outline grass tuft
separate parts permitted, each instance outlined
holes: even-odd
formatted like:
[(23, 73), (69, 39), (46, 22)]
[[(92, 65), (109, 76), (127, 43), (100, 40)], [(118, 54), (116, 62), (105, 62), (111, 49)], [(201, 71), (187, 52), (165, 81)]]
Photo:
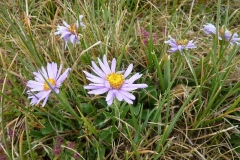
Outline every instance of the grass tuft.
[[(18, 1), (0, 2), (0, 90), (0, 121), (1, 125), (0, 136), (0, 159), (127, 159), (240, 159), (239, 124), (240, 118), (240, 72), (239, 39), (237, 44), (230, 44), (227, 39), (219, 40), (218, 36), (222, 36), (220, 32), (215, 35), (206, 35), (202, 29), (207, 22), (216, 26), (216, 30), (228, 30), (232, 33), (239, 33), (240, 5), (236, 0), (201, 0), (195, 1), (161, 0), (137, 1), (125, 0), (109, 1), (105, 0), (85, 1), (75, 0), (71, 1), (63, 0), (54, 1), (44, 0), (40, 1), (34, 0), (28, 1)], [(88, 94), (89, 90), (83, 88), (91, 83), (83, 70), (95, 75), (92, 71), (92, 61), (98, 66), (102, 64), (97, 60), (106, 54), (109, 64), (112, 59), (116, 58), (116, 71), (126, 71), (129, 65), (133, 64), (133, 69), (129, 76), (133, 76), (138, 73), (142, 75), (133, 84), (148, 84), (147, 88), (135, 90), (131, 92), (135, 98), (132, 105), (124, 101), (118, 101), (119, 97), (114, 99), (112, 105), (107, 105), (106, 98), (107, 94)], [(28, 82), (35, 79), (33, 74), (51, 62), (64, 65), (61, 74), (69, 67), (71, 71), (61, 86), (59, 93), (51, 86), (51, 93), (44, 108), (41, 101), (38, 105), (31, 106), (28, 96)], [(63, 21), (71, 25), (79, 21), (79, 15), (83, 15), (82, 22), (86, 25), (77, 29), (79, 43), (71, 43), (69, 40), (65, 49), (65, 40), (60, 36), (54, 34), (59, 26), (63, 26)], [(166, 44), (170, 36), (176, 39), (178, 44), (183, 40), (196, 42), (196, 48), (170, 53), (171, 44)], [(50, 85), (47, 77), (43, 79)], [(233, 40), (234, 35), (229, 39)]]

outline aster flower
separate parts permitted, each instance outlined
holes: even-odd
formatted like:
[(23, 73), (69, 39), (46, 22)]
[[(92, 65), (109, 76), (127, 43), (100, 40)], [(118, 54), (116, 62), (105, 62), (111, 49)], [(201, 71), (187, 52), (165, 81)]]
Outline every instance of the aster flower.
[[(230, 43), (232, 46), (234, 42), (235, 43), (238, 45), (240, 44), (240, 38), (239, 38), (237, 33), (233, 33), (226, 29), (224, 30), (222, 27), (220, 30), (219, 28), (218, 35), (218, 39), (220, 40), (224, 40), (230, 42)], [(209, 35), (213, 35), (217, 33), (216, 28), (213, 24), (208, 23), (204, 25), (203, 26), (205, 27), (201, 29), (205, 32), (205, 33)]]
[(186, 50), (196, 48), (195, 43), (197, 43), (192, 41), (194, 40), (189, 41), (185, 39), (186, 40), (178, 41), (176, 40), (170, 36), (169, 35), (170, 40), (166, 41), (165, 42), (165, 43), (170, 45), (171, 46), (170, 50), (167, 51), (171, 53), (178, 51), (180, 51), (181, 55), (182, 54), (182, 50), (184, 49)]
[[(35, 80), (32, 80), (28, 81), (27, 86), (27, 87), (31, 88), (27, 91), (28, 95), (28, 98), (31, 99), (30, 105), (36, 105), (42, 100), (44, 100), (42, 106), (43, 107), (44, 107), (52, 90), (56, 92), (57, 93), (59, 93), (59, 89), (64, 80), (66, 79), (71, 69), (69, 68), (68, 67), (62, 75), (60, 75), (60, 74), (62, 70), (62, 66), (61, 64), (59, 70), (56, 63), (52, 62), (53, 63), (47, 63), (47, 70), (43, 67), (37, 72), (33, 72), (33, 73), (35, 76)], [(37, 92), (39, 93), (34, 93)]]
[[(78, 31), (79, 23), (77, 19), (77, 22), (71, 25), (67, 24), (64, 20), (63, 23), (64, 26), (59, 26), (57, 27), (57, 31), (53, 34), (57, 35), (60, 34), (62, 39), (63, 37), (65, 41), (65, 49), (66, 47), (66, 46), (70, 38), (70, 41), (74, 44), (78, 42), (79, 42), (78, 35)], [(84, 27), (85, 26), (83, 22), (82, 21), (83, 16), (81, 14), (79, 17), (80, 22), (80, 26)]]
[[(216, 34), (216, 28), (213, 24), (209, 23), (208, 23), (204, 25), (203, 24), (204, 28), (201, 29), (207, 34), (210, 35)], [(219, 37), (220, 39), (222, 38), (220, 37)]]
[(133, 68), (133, 64), (129, 65), (126, 71), (121, 71), (117, 72), (115, 71), (116, 67), (116, 59), (114, 58), (112, 59), (111, 68), (108, 64), (108, 63), (106, 55), (103, 56), (103, 61), (101, 61), (98, 57), (98, 63), (99, 61), (100, 69), (92, 60), (92, 70), (95, 74), (96, 75), (91, 74), (86, 71), (82, 71), (85, 73), (87, 79), (92, 82), (88, 85), (83, 88), (85, 89), (92, 90), (87, 93), (96, 95), (103, 94), (107, 92), (108, 92), (106, 97), (107, 105), (111, 105), (113, 102), (115, 96), (119, 102), (123, 100), (130, 104), (134, 104), (132, 100), (135, 100), (135, 96), (128, 92), (135, 90), (139, 88), (145, 88), (149, 85), (145, 84), (135, 84), (133, 83), (143, 75), (138, 73), (137, 73), (132, 76), (133, 77), (127, 78), (130, 74)]
[[(232, 46), (234, 42), (235, 44), (239, 45), (240, 43), (240, 38), (239, 38), (237, 33), (233, 33), (233, 34), (228, 30), (226, 28), (224, 35), (224, 39), (225, 41), (229, 41)], [(220, 32), (221, 34), (221, 30), (220, 28)]]

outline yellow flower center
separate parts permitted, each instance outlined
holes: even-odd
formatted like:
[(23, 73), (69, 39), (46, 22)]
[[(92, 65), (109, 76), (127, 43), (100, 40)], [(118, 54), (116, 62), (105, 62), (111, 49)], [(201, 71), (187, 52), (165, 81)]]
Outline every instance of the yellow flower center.
[(180, 45), (187, 45), (188, 44), (188, 40), (186, 39), (182, 40), (177, 41), (177, 44)]
[(224, 34), (224, 29), (222, 27), (220, 30), (219, 28), (219, 32), (220, 36), (223, 36)]
[(77, 28), (76, 24), (73, 24), (69, 26), (68, 29), (70, 32), (76, 35), (77, 35), (78, 31), (77, 33)]
[(48, 83), (52, 85), (53, 87), (56, 83), (56, 81), (54, 79), (50, 78), (46, 80), (49, 82), (47, 83), (48, 82), (44, 82), (44, 90), (49, 90), (50, 88), (48, 84)]
[(112, 73), (110, 74), (106, 77), (106, 78), (108, 82), (109, 82), (111, 87), (115, 89), (119, 89), (122, 85), (124, 81), (124, 76), (121, 74), (116, 73)]

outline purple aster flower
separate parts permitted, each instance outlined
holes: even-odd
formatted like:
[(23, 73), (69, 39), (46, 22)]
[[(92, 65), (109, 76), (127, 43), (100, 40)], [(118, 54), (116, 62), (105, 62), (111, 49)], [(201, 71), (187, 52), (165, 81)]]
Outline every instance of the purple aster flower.
[(178, 41), (174, 39), (170, 36), (169, 35), (170, 40), (164, 42), (170, 45), (171, 46), (170, 50), (167, 51), (171, 53), (178, 51), (180, 51), (181, 55), (182, 54), (182, 50), (184, 49), (186, 50), (196, 48), (195, 43), (197, 43), (192, 41), (194, 40), (189, 41), (185, 39), (186, 40), (180, 41)]
[[(78, 42), (79, 42), (78, 35), (78, 31), (79, 23), (77, 19), (77, 22), (71, 25), (67, 24), (64, 20), (63, 23), (64, 26), (59, 26), (57, 27), (57, 31), (53, 34), (57, 35), (60, 34), (62, 39), (63, 37), (65, 41), (65, 49), (67, 44), (69, 39), (70, 39), (70, 41), (74, 44)], [(81, 14), (79, 17), (80, 22), (80, 26), (84, 27), (85, 26), (83, 22), (82, 21), (83, 16)]]
[[(224, 40), (230, 42), (230, 43), (232, 46), (234, 42), (235, 43), (238, 45), (240, 44), (240, 38), (239, 38), (237, 33), (231, 33), (229, 30), (221, 28), (220, 30), (219, 28), (218, 35), (218, 39), (220, 40)], [(212, 24), (208, 23), (204, 25), (203, 24), (204, 28), (202, 30), (207, 34), (211, 35), (216, 34), (216, 27)]]
[(240, 43), (240, 38), (239, 38), (237, 33), (233, 33), (233, 34), (228, 30), (226, 28), (225, 33), (224, 30), (222, 29), (220, 29), (220, 35), (222, 31), (223, 33), (224, 32), (224, 36), (224, 40), (230, 42), (230, 43), (232, 46), (234, 42), (236, 44), (239, 45)]
[[(52, 91), (53, 90), (57, 93), (59, 93), (59, 89), (64, 80), (66, 79), (71, 69), (69, 68), (68, 67), (62, 75), (60, 75), (62, 69), (62, 65), (61, 64), (59, 70), (56, 63), (52, 62), (53, 63), (47, 63), (47, 70), (43, 67), (37, 72), (33, 72), (33, 73), (35, 76), (35, 80), (32, 80), (28, 81), (27, 86), (28, 87), (30, 88), (27, 92), (29, 96), (27, 97), (32, 100), (31, 101), (30, 105), (34, 105), (39, 103), (40, 101), (44, 99), (42, 106), (43, 108), (46, 103), (50, 94)], [(38, 92), (39, 93), (34, 93), (34, 92)], [(45, 80), (46, 78), (46, 82)]]
[(114, 58), (112, 59), (111, 68), (108, 64), (108, 63), (106, 55), (103, 56), (103, 61), (101, 61), (98, 57), (98, 63), (99, 61), (100, 69), (92, 60), (92, 70), (96, 75), (91, 74), (85, 71), (83, 71), (85, 74), (87, 79), (92, 82), (87, 86), (83, 88), (86, 89), (92, 90), (87, 93), (96, 95), (103, 94), (107, 92), (108, 92), (106, 97), (107, 105), (111, 105), (113, 102), (115, 96), (119, 102), (123, 100), (130, 104), (134, 104), (132, 100), (135, 100), (135, 96), (128, 92), (135, 90), (139, 88), (145, 88), (149, 85), (145, 84), (133, 84), (136, 80), (140, 78), (142, 75), (138, 73), (134, 74), (131, 78), (127, 78), (131, 72), (133, 68), (133, 64), (129, 65), (126, 71), (121, 71), (117, 72), (115, 71), (116, 67), (116, 59)]
[[(211, 35), (216, 34), (216, 28), (213, 24), (209, 23), (208, 23), (204, 25), (203, 24), (204, 28), (202, 29), (206, 34)], [(221, 38), (221, 37), (220, 36), (220, 38)]]

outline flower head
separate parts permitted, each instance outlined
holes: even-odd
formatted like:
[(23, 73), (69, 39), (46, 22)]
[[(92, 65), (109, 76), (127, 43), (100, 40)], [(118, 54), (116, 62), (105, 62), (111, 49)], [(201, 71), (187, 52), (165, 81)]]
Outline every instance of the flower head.
[[(66, 79), (71, 69), (69, 68), (68, 67), (62, 75), (60, 75), (62, 69), (62, 65), (61, 64), (59, 69), (57, 69), (57, 64), (53, 62), (51, 63), (47, 63), (47, 70), (43, 67), (37, 72), (33, 72), (33, 73), (35, 76), (35, 80), (32, 80), (28, 81), (27, 86), (28, 87), (30, 88), (27, 92), (29, 96), (27, 97), (32, 100), (31, 101), (30, 105), (34, 105), (39, 103), (40, 101), (44, 99), (44, 101), (42, 105), (44, 107), (47, 101), (49, 96), (53, 89), (56, 93), (59, 93), (59, 89), (64, 80)], [(37, 92), (39, 93), (34, 93)]]
[(194, 40), (189, 41), (185, 39), (186, 40), (178, 41), (174, 39), (170, 36), (169, 35), (170, 40), (164, 42), (170, 45), (171, 47), (169, 51), (168, 52), (172, 53), (177, 51), (181, 51), (180, 52), (182, 55), (182, 50), (184, 49), (186, 50), (196, 48), (195, 43), (197, 43), (192, 41)]
[(145, 88), (149, 85), (145, 84), (134, 84), (134, 82), (142, 76), (141, 74), (137, 73), (132, 76), (133, 77), (127, 78), (131, 72), (133, 68), (132, 64), (129, 65), (126, 71), (121, 71), (117, 72), (115, 71), (116, 67), (116, 59), (114, 58), (112, 59), (111, 68), (108, 64), (106, 55), (103, 56), (103, 61), (98, 58), (98, 63), (99, 61), (100, 69), (92, 60), (92, 70), (95, 74), (96, 75), (91, 74), (86, 71), (82, 71), (85, 73), (87, 79), (92, 82), (88, 85), (84, 87), (84, 89), (92, 90), (87, 93), (96, 95), (103, 94), (107, 92), (106, 100), (108, 105), (111, 105), (113, 102), (114, 97), (115, 97), (120, 101), (124, 100), (125, 101), (130, 104), (134, 104), (132, 100), (135, 100), (135, 96), (128, 92), (135, 90), (139, 88)]
[(224, 33), (224, 39), (225, 41), (229, 41), (232, 46), (234, 42), (235, 44), (239, 45), (240, 43), (240, 36), (239, 38), (237, 33), (233, 33), (226, 29)]
[[(63, 37), (65, 41), (65, 49), (67, 44), (69, 39), (70, 39), (70, 41), (74, 44), (78, 42), (79, 42), (78, 35), (78, 31), (79, 23), (77, 19), (77, 22), (71, 25), (67, 24), (64, 20), (63, 23), (64, 26), (59, 26), (57, 27), (57, 31), (53, 34), (57, 35), (60, 34), (62, 39)], [(82, 21), (83, 16), (81, 14), (79, 17), (80, 22), (80, 26), (84, 27), (85, 26), (83, 22)]]
[[(237, 33), (233, 33), (226, 29), (221, 28), (220, 30), (219, 28), (218, 35), (218, 40), (224, 40), (230, 42), (230, 43), (232, 46), (234, 42), (235, 43), (238, 45), (240, 44), (240, 38), (239, 38)], [(203, 24), (204, 28), (202, 29), (206, 34), (211, 35), (215, 34), (217, 33), (216, 28), (213, 24), (208, 23), (204, 25)]]
[(209, 35), (216, 34), (216, 28), (213, 24), (209, 23), (208, 23), (204, 25), (203, 24), (204, 28), (202, 30), (207, 34)]

